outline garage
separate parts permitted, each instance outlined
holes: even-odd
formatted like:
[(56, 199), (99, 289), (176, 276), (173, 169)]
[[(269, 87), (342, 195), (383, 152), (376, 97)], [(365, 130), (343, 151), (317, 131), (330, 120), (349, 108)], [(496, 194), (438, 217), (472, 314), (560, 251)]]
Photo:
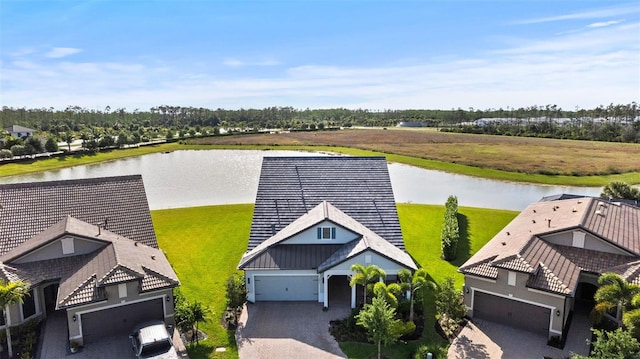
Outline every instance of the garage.
[(318, 301), (318, 276), (254, 276), (256, 301)]
[(125, 335), (129, 335), (133, 328), (140, 323), (152, 320), (164, 320), (164, 311), (162, 298), (158, 298), (153, 300), (120, 306), (108, 309), (87, 313), (81, 315), (81, 325), (83, 336), (83, 341), (85, 345), (102, 337), (119, 334)]
[(547, 336), (549, 332), (549, 323), (551, 311), (549, 308), (542, 307), (510, 299), (476, 291), (474, 293), (473, 314), (474, 318), (484, 319), (540, 334)]

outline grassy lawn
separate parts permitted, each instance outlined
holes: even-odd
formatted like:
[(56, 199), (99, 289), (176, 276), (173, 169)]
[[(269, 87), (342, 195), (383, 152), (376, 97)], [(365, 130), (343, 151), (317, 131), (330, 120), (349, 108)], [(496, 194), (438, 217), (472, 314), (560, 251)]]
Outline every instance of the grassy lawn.
[[(227, 333), (218, 322), (225, 307), (224, 285), (227, 278), (233, 273), (242, 254), (246, 248), (252, 215), (253, 205), (226, 205), (151, 211), (160, 247), (167, 255), (182, 283), (181, 290), (188, 299), (201, 301), (212, 309), (211, 321), (202, 327), (209, 337), (198, 346), (190, 349), (189, 353), (192, 359), (209, 358), (237, 358), (237, 351), (232, 333)], [(398, 204), (398, 210), (407, 249), (417, 262), (426, 269), (438, 283), (448, 276), (455, 276), (457, 284), (462, 285), (462, 275), (456, 272), (458, 266), (490, 239), (515, 216), (518, 212), (463, 207), (459, 208), (459, 219), (461, 230), (461, 242), (459, 248), (459, 257), (453, 264), (440, 259), (440, 233), (444, 212), (444, 206), (410, 204)], [(425, 324), (424, 338), (417, 342), (395, 344), (384, 349), (385, 354), (394, 358), (406, 358), (421, 344), (431, 345), (434, 353), (445, 349), (449, 345), (437, 335), (434, 329), (434, 306), (432, 297), (425, 302), (425, 309), (429, 322)], [(369, 344), (355, 343), (342, 343), (341, 348), (351, 358), (370, 358), (375, 352), (375, 347)], [(216, 353), (214, 348), (224, 346), (228, 350), (224, 353)]]
[[(212, 310), (211, 320), (200, 328), (207, 333), (209, 338), (189, 350), (189, 354), (192, 359), (207, 358), (238, 358), (233, 333), (229, 333), (220, 326), (220, 319), (225, 307), (225, 284), (228, 277), (236, 271), (236, 267), (242, 255), (246, 249), (252, 217), (253, 205), (238, 205), (198, 207), (152, 211), (152, 217), (159, 244), (165, 253), (181, 281), (181, 291), (190, 300), (199, 300)], [(227, 351), (223, 353), (215, 353), (216, 347), (226, 347)]]

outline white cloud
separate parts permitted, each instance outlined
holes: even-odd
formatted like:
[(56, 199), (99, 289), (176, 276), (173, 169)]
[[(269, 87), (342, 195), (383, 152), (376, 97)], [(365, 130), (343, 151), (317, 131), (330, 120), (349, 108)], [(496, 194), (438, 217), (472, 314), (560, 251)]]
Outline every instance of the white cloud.
[(45, 57), (50, 58), (61, 58), (66, 57), (83, 51), (81, 49), (64, 47), (55, 47), (45, 54)]
[(630, 14), (637, 14), (640, 12), (640, 8), (635, 4), (626, 5), (588, 10), (566, 14), (555, 16), (527, 19), (515, 22), (517, 24), (531, 24), (553, 22), (572, 20), (583, 20), (604, 18), (611, 17), (617, 17)]
[(618, 24), (622, 22), (623, 21), (615, 20), (611, 20), (613, 21), (598, 22), (587, 25), (587, 27), (592, 28), (596, 28), (609, 26)]
[(255, 61), (245, 61), (234, 58), (229, 58), (223, 61), (223, 65), (230, 67), (245, 67), (254, 66), (258, 67), (267, 66), (274, 66), (281, 65), (279, 61), (271, 59), (267, 59)]

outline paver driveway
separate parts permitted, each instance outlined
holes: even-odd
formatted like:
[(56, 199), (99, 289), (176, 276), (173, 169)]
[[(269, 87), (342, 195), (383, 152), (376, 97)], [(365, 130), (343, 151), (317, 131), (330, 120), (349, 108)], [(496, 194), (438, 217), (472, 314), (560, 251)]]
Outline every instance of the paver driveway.
[(236, 335), (240, 359), (267, 358), (346, 358), (335, 340), (328, 331), (330, 320), (343, 318), (350, 314), (349, 306), (332, 305), (327, 312), (323, 312), (321, 303), (311, 302), (261, 302), (245, 305)]

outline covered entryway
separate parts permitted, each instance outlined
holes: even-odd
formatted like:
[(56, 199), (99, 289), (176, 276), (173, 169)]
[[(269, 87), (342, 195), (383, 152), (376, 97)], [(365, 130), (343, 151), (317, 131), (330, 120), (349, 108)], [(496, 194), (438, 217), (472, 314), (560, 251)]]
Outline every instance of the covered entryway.
[(542, 307), (522, 302), (477, 291), (474, 291), (473, 312), (474, 318), (484, 319), (548, 336), (550, 327), (549, 323), (551, 311), (549, 308)]
[(255, 301), (318, 301), (318, 278), (316, 275), (310, 276), (306, 275), (298, 276), (260, 276), (256, 275), (254, 278), (255, 284)]
[(87, 313), (81, 315), (81, 325), (83, 336), (83, 341), (85, 345), (103, 337), (118, 334), (128, 335), (137, 324), (152, 320), (164, 320), (163, 298), (158, 298), (153, 300), (120, 306), (108, 309)]
[(346, 275), (334, 275), (329, 277), (329, 281), (328, 288), (329, 292), (328, 294), (329, 306), (350, 306), (352, 289), (349, 284), (350, 280), (350, 277)]

